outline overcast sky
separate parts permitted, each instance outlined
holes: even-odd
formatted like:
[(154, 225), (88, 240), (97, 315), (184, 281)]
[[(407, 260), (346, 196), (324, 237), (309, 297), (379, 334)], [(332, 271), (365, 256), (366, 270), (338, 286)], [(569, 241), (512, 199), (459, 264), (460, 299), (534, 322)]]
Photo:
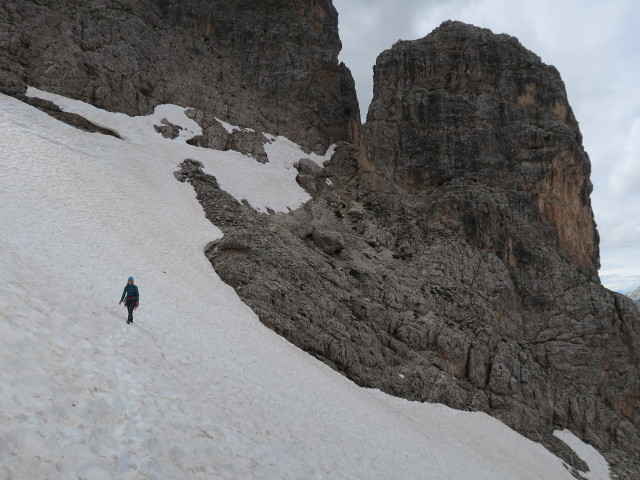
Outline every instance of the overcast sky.
[(601, 280), (609, 289), (624, 292), (640, 285), (640, 0), (333, 0), (339, 15), (339, 26), (343, 48), (340, 58), (351, 70), (355, 80), (361, 110), (364, 118), (372, 97), (373, 67), (377, 56), (399, 39), (408, 40), (422, 38), (447, 19), (458, 20), (517, 37), (524, 46), (541, 57), (543, 62), (557, 67), (565, 83), (569, 101), (580, 124), (584, 146), (592, 161), (592, 180), (594, 187), (592, 202), (601, 239)]

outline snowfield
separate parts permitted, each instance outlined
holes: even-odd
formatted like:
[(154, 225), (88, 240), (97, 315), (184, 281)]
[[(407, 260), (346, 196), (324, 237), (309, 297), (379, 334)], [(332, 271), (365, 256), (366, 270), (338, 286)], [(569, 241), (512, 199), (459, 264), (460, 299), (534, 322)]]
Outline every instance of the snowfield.
[[(559, 458), (485, 414), (456, 411), (444, 406), (409, 402), (359, 387), (261, 325), (255, 315), (216, 274), (202, 252), (206, 244), (222, 234), (206, 220), (191, 185), (178, 182), (172, 174), (184, 158), (198, 159), (229, 193), (259, 209), (281, 211), (296, 208), (310, 198), (296, 183), (293, 162), (305, 155), (298, 146), (281, 137), (264, 136), (270, 163), (263, 165), (239, 153), (199, 149), (184, 142), (200, 130), (177, 106), (158, 106), (154, 115), (135, 118), (99, 110), (83, 103), (32, 89), (28, 94), (47, 99), (115, 132), (124, 139), (79, 131), (15, 99), (0, 94), (0, 478), (5, 480), (46, 479), (481, 479), (573, 479)], [(608, 466), (597, 452), (568, 434), (561, 437), (594, 466), (589, 479), (609, 479)], [(142, 300), (132, 325), (125, 325), (126, 311), (118, 302), (128, 275), (134, 275)], [(183, 127), (180, 138), (167, 140), (153, 130), (163, 117)]]

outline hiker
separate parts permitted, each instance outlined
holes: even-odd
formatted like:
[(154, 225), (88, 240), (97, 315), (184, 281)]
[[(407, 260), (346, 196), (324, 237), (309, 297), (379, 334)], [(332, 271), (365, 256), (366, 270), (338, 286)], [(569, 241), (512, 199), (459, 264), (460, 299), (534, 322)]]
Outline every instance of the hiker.
[(133, 311), (137, 309), (139, 305), (139, 294), (138, 289), (136, 285), (134, 285), (134, 278), (129, 276), (127, 283), (125, 287), (119, 304), (122, 304), (123, 300), (128, 311), (128, 315), (127, 324), (131, 324), (133, 321)]

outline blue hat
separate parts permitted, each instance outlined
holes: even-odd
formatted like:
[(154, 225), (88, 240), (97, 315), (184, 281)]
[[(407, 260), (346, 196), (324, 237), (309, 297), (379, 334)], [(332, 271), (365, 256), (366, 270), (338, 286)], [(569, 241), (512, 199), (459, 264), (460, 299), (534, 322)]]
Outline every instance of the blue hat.
[(128, 279), (128, 281), (134, 281), (134, 279), (131, 275)]

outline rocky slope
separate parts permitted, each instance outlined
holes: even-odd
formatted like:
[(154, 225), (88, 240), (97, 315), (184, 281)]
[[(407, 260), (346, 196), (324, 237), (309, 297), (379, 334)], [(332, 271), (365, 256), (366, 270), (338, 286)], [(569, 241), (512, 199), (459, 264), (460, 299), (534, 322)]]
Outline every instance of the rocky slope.
[[(625, 298), (607, 291), (566, 262), (553, 270), (566, 283), (564, 292), (537, 291), (549, 311), (538, 315), (553, 318), (542, 335), (529, 340), (529, 313), (507, 268), (498, 257), (476, 248), (437, 221), (429, 219), (422, 206), (434, 198), (427, 196), (384, 196), (368, 193), (356, 195), (357, 149), (343, 145), (325, 169), (314, 176), (315, 198), (301, 209), (288, 215), (260, 215), (216, 188), (216, 183), (189, 160), (182, 165), (182, 177), (193, 184), (209, 218), (226, 232), (223, 240), (206, 252), (218, 274), (255, 310), (266, 325), (361, 385), (376, 388), (408, 399), (446, 403), (457, 408), (485, 411), (562, 455), (563, 448), (550, 433), (557, 427), (570, 428), (605, 453), (620, 474), (634, 471), (638, 444), (637, 426), (621, 412), (625, 407), (632, 417), (637, 402), (631, 389), (636, 371), (625, 342), (635, 342), (638, 318)], [(604, 385), (598, 380), (608, 374), (616, 379)], [(617, 412), (609, 398), (618, 402)], [(592, 296), (593, 306), (584, 300)]]
[[(558, 72), (510, 37), (456, 22), (447, 22), (420, 41), (400, 42), (379, 57), (375, 70), (375, 95), (362, 134), (353, 83), (346, 67), (338, 63), (337, 15), (329, 0), (223, 1), (110, 0), (99, 2), (3, 2), (0, 6), (0, 90), (22, 98), (27, 84), (126, 113), (146, 113), (160, 102), (196, 106), (192, 113), (205, 130), (197, 145), (248, 152), (265, 162), (262, 135), (247, 131), (227, 132), (215, 118), (253, 129), (284, 135), (317, 151), (342, 141), (325, 169), (301, 159), (299, 181), (314, 197), (302, 208), (289, 214), (263, 215), (229, 197), (194, 161), (184, 160), (176, 177), (193, 185), (208, 217), (224, 230), (224, 238), (205, 252), (218, 273), (257, 313), (266, 325), (360, 384), (414, 400), (442, 402), (461, 409), (483, 410), (545, 445), (578, 467), (579, 462), (551, 433), (556, 427), (568, 428), (603, 452), (620, 478), (634, 478), (640, 467), (640, 314), (629, 298), (605, 290), (598, 282), (598, 238), (590, 205), (589, 162)], [(84, 128), (94, 128), (43, 103), (38, 106)], [(158, 134), (174, 136), (175, 125), (166, 124)]]

